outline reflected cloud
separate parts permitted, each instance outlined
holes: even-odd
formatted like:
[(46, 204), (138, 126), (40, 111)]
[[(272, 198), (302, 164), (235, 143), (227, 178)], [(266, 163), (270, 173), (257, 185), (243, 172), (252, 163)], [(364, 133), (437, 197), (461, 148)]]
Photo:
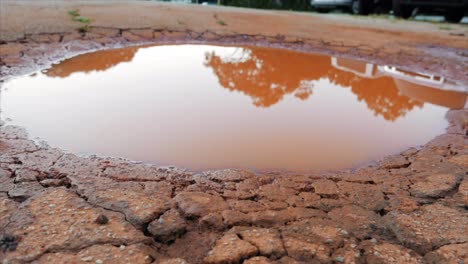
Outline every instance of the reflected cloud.
[(456, 89), (455, 84), (448, 84), (443, 78), (427, 75), (406, 72), (387, 66), (379, 66), (354, 60), (342, 59), (320, 55), (308, 54), (284, 50), (254, 47), (239, 48), (231, 55), (217, 55), (216, 52), (207, 53), (205, 57), (205, 66), (212, 68), (220, 83), (223, 87), (231, 91), (238, 91), (252, 98), (253, 104), (259, 107), (269, 107), (281, 101), (288, 93), (302, 100), (306, 100), (312, 95), (313, 87), (313, 82), (322, 79), (327, 79), (332, 83), (350, 89), (356, 95), (358, 100), (365, 102), (368, 108), (373, 111), (375, 115), (380, 116), (389, 121), (393, 121), (405, 115), (416, 107), (422, 107), (425, 102), (439, 105), (450, 108), (465, 108), (467, 94), (463, 92), (440, 90), (441, 89)]

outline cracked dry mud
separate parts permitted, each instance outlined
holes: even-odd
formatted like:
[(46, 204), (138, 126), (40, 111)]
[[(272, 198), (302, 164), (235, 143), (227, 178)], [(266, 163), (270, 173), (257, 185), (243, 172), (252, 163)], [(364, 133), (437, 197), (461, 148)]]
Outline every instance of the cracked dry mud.
[[(468, 263), (468, 237), (466, 233), (468, 196), (468, 110), (452, 110), (446, 115), (451, 124), (446, 133), (437, 137), (420, 148), (413, 148), (385, 158), (376, 165), (356, 170), (322, 174), (264, 173), (230, 169), (195, 173), (171, 167), (158, 167), (115, 158), (83, 157), (35, 144), (21, 128), (0, 124), (0, 262), (5, 263), (159, 263), (172, 264), (201, 263)], [(16, 37), (2, 39), (0, 54), (1, 81), (46, 66), (57, 60), (91, 50), (138, 44), (199, 42), (222, 43), (251, 43), (305, 50), (326, 50), (379, 60), (393, 54), (392, 60), (405, 63), (422, 55), (409, 46), (396, 51), (390, 47), (364, 46), (365, 38), (354, 40), (348, 48), (338, 38), (288, 35), (284, 32), (265, 32), (262, 36), (245, 29), (227, 26), (225, 30), (186, 28), (171, 23), (163, 27), (121, 27), (97, 26), (83, 34), (68, 30), (53, 32), (45, 30)], [(467, 62), (442, 64), (439, 55), (420, 58), (409, 66), (443, 70), (452, 77), (464, 77)], [(175, 7), (161, 5), (163, 13)], [(274, 15), (261, 13), (258, 17), (263, 18)]]

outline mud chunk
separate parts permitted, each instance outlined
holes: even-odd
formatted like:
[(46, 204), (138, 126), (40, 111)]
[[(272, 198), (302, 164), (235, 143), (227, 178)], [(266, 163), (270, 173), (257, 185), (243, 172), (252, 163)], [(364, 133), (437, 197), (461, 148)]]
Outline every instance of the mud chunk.
[(359, 238), (364, 238), (368, 236), (372, 231), (371, 225), (378, 225), (380, 217), (372, 211), (366, 210), (358, 206), (348, 205), (341, 208), (336, 208), (328, 213), (329, 217), (335, 222), (342, 228), (347, 231), (351, 233), (355, 236)]
[(146, 39), (152, 39), (153, 37), (153, 30), (149, 29), (134, 29), (130, 30), (130, 32), (135, 35), (142, 37)]
[(401, 155), (393, 155), (391, 156), (385, 157), (380, 163), (381, 168), (386, 169), (395, 169), (404, 168), (408, 167), (411, 163), (407, 158)]
[(381, 190), (377, 185), (353, 183), (342, 181), (338, 183), (340, 200), (353, 204), (355, 204), (367, 209), (377, 211), (384, 208), (387, 202), (386, 201), (384, 195)]
[(0, 169), (0, 179), (10, 178), (12, 175), (13, 174), (9, 171), (5, 169), (1, 168)]
[(246, 241), (257, 247), (259, 251), (260, 255), (266, 256), (272, 258), (277, 258), (281, 257), (285, 254), (285, 250), (278, 231), (273, 229), (257, 228), (242, 228), (240, 231), (235, 228), (231, 231), (236, 231), (244, 241)]
[(78, 184), (78, 190), (86, 197), (90, 203), (112, 210), (122, 212), (131, 223), (138, 226), (142, 226), (165, 212), (171, 208), (171, 200), (164, 195), (146, 191), (140, 184), (131, 182), (116, 183), (109, 179), (103, 178), (94, 179), (88, 184)]
[(462, 244), (455, 244), (443, 246), (440, 248), (425, 255), (424, 259), (425, 259), (427, 263), (432, 264), (440, 264), (463, 263), (468, 263), (468, 243), (464, 243)]
[(159, 264), (189, 264), (188, 262), (183, 259), (179, 258), (174, 258), (172, 259), (163, 260), (159, 262), (157, 263)]
[(212, 251), (209, 252), (207, 257), (204, 260), (205, 263), (213, 264), (232, 263), (239, 263), (243, 260), (253, 256), (257, 254), (258, 250), (256, 247), (249, 243), (240, 239), (237, 235), (232, 233), (228, 233), (216, 242), (216, 244)]
[(413, 147), (410, 148), (400, 153), (400, 155), (405, 156), (412, 156), (418, 153), (418, 149)]
[(207, 178), (213, 181), (224, 182), (239, 182), (255, 176), (252, 172), (246, 170), (234, 169), (225, 169), (221, 170), (211, 171), (207, 173)]
[(342, 180), (344, 181), (358, 183), (372, 183), (373, 181), (371, 175), (374, 175), (375, 172), (370, 169), (364, 168), (355, 173), (348, 173), (342, 176)]
[(334, 182), (330, 180), (323, 179), (325, 180), (319, 180), (313, 183), (312, 185), (315, 191), (315, 193), (325, 198), (338, 198), (338, 188), (335, 182)]
[(410, 192), (414, 196), (424, 198), (437, 198), (445, 196), (449, 192), (453, 190), (461, 179), (459, 176), (451, 174), (435, 174), (437, 175), (432, 175), (428, 177), (423, 181), (417, 182), (411, 186)]
[(30, 38), (32, 40), (39, 43), (48, 43), (59, 42), (61, 37), (60, 35), (56, 34), (34, 34), (36, 35), (31, 35)]
[(244, 261), (243, 264), (270, 264), (274, 263), (274, 262), (267, 258), (262, 256), (257, 256)]
[(257, 201), (262, 204), (266, 209), (271, 210), (282, 210), (288, 208), (288, 203), (283, 201), (272, 201), (261, 199)]
[(122, 264), (131, 263), (146, 264), (153, 263), (155, 256), (153, 249), (145, 245), (141, 244), (130, 245), (122, 249), (111, 244), (107, 244), (103, 245), (94, 245), (84, 249), (76, 253), (67, 252), (48, 253), (40, 257), (37, 263), (41, 264), (58, 263), (68, 264), (81, 263), (111, 263)]
[(93, 27), (90, 29), (90, 33), (98, 34), (104, 37), (117, 37), (119, 34), (119, 30), (117, 29), (105, 28)]
[(127, 41), (132, 42), (136, 42), (144, 40), (144, 38), (139, 35), (136, 35), (128, 31), (123, 31), (122, 33), (122, 37), (126, 39)]
[(276, 184), (271, 184), (267, 185), (261, 186), (258, 192), (258, 196), (261, 198), (264, 198), (271, 201), (283, 201), (287, 200), (290, 196), (292, 196), (296, 195), (296, 191), (294, 189), (290, 188), (286, 188)]
[(348, 237), (349, 233), (348, 231), (341, 228), (336, 224), (331, 221), (323, 219), (317, 218), (314, 218), (291, 223), (281, 229), (283, 236), (287, 236), (305, 241), (310, 242), (318, 243), (326, 245), (331, 248), (338, 248), (343, 246), (344, 240)]
[(332, 263), (363, 263), (360, 250), (357, 248), (357, 244), (354, 241), (344, 246), (345, 247), (334, 250), (333, 254), (331, 257), (335, 262)]
[(32, 196), (44, 190), (43, 186), (42, 186), (37, 182), (23, 182), (14, 185), (14, 188), (8, 191), (8, 194), (11, 198), (21, 202), (26, 200)]
[(461, 127), (459, 128), (464, 129), (468, 128), (468, 112), (465, 110), (451, 110), (447, 112), (446, 117), (449, 122), (455, 125)]
[(186, 192), (202, 192), (213, 191), (219, 193), (223, 192), (223, 185), (214, 181), (212, 181), (201, 175), (196, 175), (192, 178), (196, 183), (187, 187)]
[(235, 190), (237, 191), (229, 190), (224, 190), (224, 192), (222, 196), (226, 198), (239, 199), (249, 199), (254, 198), (256, 194), (252, 191), (243, 191)]
[(448, 160), (449, 162), (466, 168), (468, 165), (468, 155), (459, 155), (454, 157), (453, 157)]
[(20, 169), (15, 171), (15, 180), (14, 178), (15, 183), (25, 182), (29, 182), (36, 181), (37, 177), (39, 176), (39, 172), (33, 170), (27, 169)]
[(190, 217), (200, 217), (208, 214), (214, 212), (221, 211), (229, 209), (228, 204), (220, 196), (199, 192), (184, 192), (179, 194), (174, 198), (177, 203), (179, 208), (185, 216)]
[(467, 242), (466, 229), (468, 225), (468, 219), (466, 215), (454, 209), (439, 204), (425, 205), (418, 211), (407, 214), (395, 211), (390, 213), (384, 217), (384, 223), (396, 236), (402, 244), (416, 251), (421, 254), (425, 254), (435, 248), (449, 244)]
[(162, 34), (165, 36), (174, 40), (183, 40), (187, 35), (187, 33), (182, 31), (166, 31)]
[(278, 211), (270, 210), (263, 211), (251, 213), (248, 214), (252, 222), (252, 224), (263, 227), (267, 227), (279, 225), (282, 225), (287, 222), (300, 220), (303, 219), (315, 217), (324, 217), (327, 215), (321, 211), (315, 209), (305, 208), (294, 208), (288, 207), (287, 209)]
[(172, 209), (166, 212), (158, 219), (150, 223), (148, 227), (148, 231), (154, 236), (155, 240), (165, 243), (171, 242), (173, 241), (185, 233), (187, 225), (185, 221), (181, 216), (177, 210)]
[(390, 211), (398, 210), (404, 212), (409, 213), (414, 211), (418, 209), (419, 207), (417, 200), (413, 197), (401, 195), (388, 195), (389, 201), (389, 203), (385, 210)]
[(454, 196), (454, 198), (458, 201), (464, 206), (468, 206), (468, 180), (463, 180), (461, 184), (459, 186), (458, 191)]
[[(63, 188), (55, 188), (53, 189), (48, 189), (39, 195), (23, 204), (17, 211), (16, 216), (6, 228), (6, 232), (10, 232), (14, 236), (19, 236), (21, 239), (15, 252), (11, 252), (4, 257), (7, 262), (18, 263), (28, 262), (48, 252), (61, 248), (65, 248), (71, 251), (81, 249), (99, 243), (105, 244), (105, 243), (121, 245), (148, 242), (148, 238), (144, 236), (141, 232), (130, 225), (125, 220), (121, 214), (103, 210), (99, 208), (92, 207), (74, 193)], [(105, 214), (110, 220), (107, 225), (96, 228), (95, 220), (101, 214)], [(29, 217), (31, 219), (28, 223), (22, 220)]]
[(238, 225), (240, 226), (249, 225), (252, 221), (252, 216), (238, 211), (232, 210), (226, 210), (221, 213), (225, 225), (229, 226), (230, 227)]
[(0, 192), (7, 192), (10, 190), (14, 188), (14, 179), (10, 178), (11, 176), (11, 172), (8, 171), (1, 168), (0, 169)]
[(284, 237), (284, 245), (289, 256), (299, 261), (303, 261), (309, 263), (314, 260), (318, 260), (318, 261), (327, 263), (330, 262), (329, 254), (330, 256), (330, 250), (326, 246), (313, 243), (306, 242), (295, 238), (288, 237)]
[(216, 230), (220, 230), (224, 229), (223, 217), (222, 216), (220, 213), (211, 213), (201, 218), (199, 222), (200, 226), (204, 228)]
[(17, 203), (7, 198), (6, 195), (3, 198), (0, 194), (0, 230), (4, 230), (3, 229), (9, 222), (11, 217), (18, 205)]
[(394, 175), (396, 174), (391, 174), (387, 172), (380, 172), (372, 174), (372, 181), (376, 183), (380, 187), (382, 191), (388, 195), (391, 194), (401, 195), (402, 193), (406, 193), (409, 188), (408, 186), (412, 184), (406, 176), (400, 174)]
[(305, 262), (301, 262), (297, 261), (294, 259), (288, 256), (286, 256), (282, 258), (277, 261), (278, 264), (302, 264)]
[(228, 201), (228, 202), (230, 206), (233, 210), (237, 210), (244, 213), (254, 212), (258, 211), (265, 210), (265, 206), (258, 202), (247, 200), (230, 200), (232, 201)]
[(321, 210), (327, 212), (329, 212), (335, 208), (341, 207), (343, 205), (340, 201), (335, 199), (321, 198), (311, 203), (311, 207), (320, 209)]
[(202, 39), (209, 41), (212, 41), (217, 40), (221, 37), (220, 36), (212, 32), (205, 32), (203, 33), (202, 34)]
[(71, 183), (69, 179), (65, 177), (66, 178), (56, 179), (47, 179), (40, 181), (40, 184), (44, 187), (57, 187), (62, 186), (69, 187)]
[(316, 194), (307, 192), (302, 192), (298, 195), (292, 196), (285, 201), (291, 206), (294, 207), (305, 207), (309, 208), (312, 207), (316, 207), (317, 201), (321, 200), (320, 199), (320, 196)]
[(389, 264), (393, 263), (395, 264), (404, 263), (413, 264), (424, 263), (422, 257), (418, 255), (413, 251), (402, 246), (388, 243), (384, 243), (382, 244), (374, 245), (369, 248), (371, 249), (366, 250), (367, 255), (366, 256), (367, 263), (378, 263)]
[(1, 44), (0, 47), (0, 56), (11, 56), (16, 55), (14, 56), (19, 56), (22, 51), (26, 49), (27, 48), (23, 45), (19, 43), (8, 43), (6, 44)]

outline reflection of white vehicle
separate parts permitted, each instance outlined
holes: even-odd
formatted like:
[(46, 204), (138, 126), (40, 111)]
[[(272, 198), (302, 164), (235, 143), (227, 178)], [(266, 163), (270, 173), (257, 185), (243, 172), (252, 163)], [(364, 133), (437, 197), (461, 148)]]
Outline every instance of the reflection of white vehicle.
[(392, 78), (399, 93), (416, 100), (455, 109), (468, 108), (468, 91), (458, 86), (454, 83), (449, 81), (442, 77), (428, 74), (407, 71), (391, 66), (379, 66), (369, 63), (361, 62), (353, 60), (332, 57), (331, 62), (332, 66), (340, 70), (350, 72), (360, 77), (372, 79), (387, 76)]

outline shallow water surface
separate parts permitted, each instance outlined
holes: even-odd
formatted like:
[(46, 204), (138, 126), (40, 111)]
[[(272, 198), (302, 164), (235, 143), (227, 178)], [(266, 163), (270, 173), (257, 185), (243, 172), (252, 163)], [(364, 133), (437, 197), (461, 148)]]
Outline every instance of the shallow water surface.
[(425, 142), (444, 131), (448, 124), (444, 117), (448, 108), (465, 108), (467, 94), (459, 86), (441, 77), (408, 72), (396, 68), (325, 56), (259, 47), (226, 47), (195, 45), (135, 47), (91, 53), (64, 61), (45, 71), (12, 80), (3, 86), (1, 101), (2, 118), (8, 123), (25, 127), (31, 136), (44, 140), (52, 146), (80, 154), (95, 154), (120, 157), (149, 162), (159, 165), (174, 165), (196, 170), (235, 167), (260, 169), (319, 170), (351, 168)]

